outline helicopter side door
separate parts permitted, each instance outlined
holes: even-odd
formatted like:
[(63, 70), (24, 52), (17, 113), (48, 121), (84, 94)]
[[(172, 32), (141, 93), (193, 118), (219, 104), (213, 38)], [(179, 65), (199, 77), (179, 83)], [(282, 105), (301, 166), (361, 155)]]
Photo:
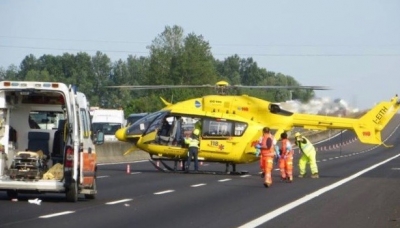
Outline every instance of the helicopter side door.
[(222, 159), (233, 150), (233, 144), (229, 142), (232, 140), (233, 131), (233, 122), (222, 119), (215, 118), (211, 119), (203, 119), (202, 128), (202, 137), (200, 147), (200, 152), (199, 157), (211, 157), (214, 159)]

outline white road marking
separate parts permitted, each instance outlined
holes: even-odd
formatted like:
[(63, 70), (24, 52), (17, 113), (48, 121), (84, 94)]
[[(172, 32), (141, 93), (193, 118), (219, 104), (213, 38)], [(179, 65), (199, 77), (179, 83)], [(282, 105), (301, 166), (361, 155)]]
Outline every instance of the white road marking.
[(109, 177), (110, 176), (107, 175), (103, 176), (98, 176), (96, 177), (97, 179)]
[(125, 199), (121, 200), (115, 201), (104, 203), (107, 205), (112, 205), (120, 203), (129, 202), (127, 201), (131, 201), (134, 199)]
[(322, 188), (312, 193), (294, 201), (268, 213), (241, 226), (239, 228), (255, 227), (259, 226), (280, 215), (298, 206), (319, 196), (352, 180), (371, 170), (388, 162), (400, 156), (400, 154), (395, 156), (381, 162), (365, 169), (354, 174), (337, 182), (330, 185)]
[(130, 174), (133, 175), (142, 173), (140, 172), (131, 172)]
[(392, 170), (400, 170), (400, 168), (392, 168)]
[(61, 212), (47, 215), (39, 216), (39, 218), (49, 218), (59, 216), (68, 214), (75, 213), (75, 211), (64, 211), (66, 212)]
[(228, 178), (229, 179), (223, 179), (217, 181), (219, 182), (224, 182), (232, 180)]
[(246, 177), (250, 177), (252, 175), (247, 174), (245, 175), (243, 175), (239, 177), (245, 178)]
[(163, 191), (154, 193), (156, 195), (158, 195), (170, 193), (176, 191), (174, 190), (165, 190), (167, 191)]
[(206, 185), (205, 183), (199, 183), (201, 184), (191, 185), (191, 187), (198, 187)]

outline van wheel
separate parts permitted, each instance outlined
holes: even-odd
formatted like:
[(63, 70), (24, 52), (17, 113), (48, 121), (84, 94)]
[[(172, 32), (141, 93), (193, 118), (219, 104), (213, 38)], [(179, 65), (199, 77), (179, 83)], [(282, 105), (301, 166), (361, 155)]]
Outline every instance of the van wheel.
[(67, 190), (66, 193), (66, 200), (69, 202), (77, 202), (78, 198), (78, 190), (76, 182), (73, 182)]
[(15, 190), (7, 190), (7, 194), (8, 198), (13, 199), (18, 197), (18, 192)]
[[(85, 199), (95, 199), (96, 197), (96, 193), (93, 194), (87, 194), (83, 195), (85, 196)], [(91, 189), (95, 191), (96, 192), (97, 190), (96, 178), (94, 178), (93, 183), (93, 185)]]

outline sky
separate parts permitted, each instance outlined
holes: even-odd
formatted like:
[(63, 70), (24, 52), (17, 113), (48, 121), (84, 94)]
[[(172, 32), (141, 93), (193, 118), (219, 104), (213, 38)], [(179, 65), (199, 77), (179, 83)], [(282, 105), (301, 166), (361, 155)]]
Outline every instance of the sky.
[(37, 58), (45, 54), (60, 55), (66, 52), (71, 53), (86, 52), (92, 56), (98, 51), (105, 53), (113, 61), (126, 60), (129, 55), (138, 56), (149, 56), (147, 47), (168, 26), (182, 26), (186, 35), (190, 33), (203, 36), (205, 41), (209, 42), (214, 57), (222, 60), (237, 53), (242, 58), (252, 57), (261, 68), (291, 76), (302, 85), (328, 86), (332, 90), (316, 92), (317, 96), (343, 99), (353, 106), (362, 109), (371, 107), (379, 101), (389, 100), (400, 91), (400, 0), (335, 0), (304, 0), (300, 1), (266, 0), (250, 0), (244, 1), (230, 0), (98, 0), (0, 0), (0, 67), (6, 69), (12, 64), (18, 66), (27, 55), (34, 54)]

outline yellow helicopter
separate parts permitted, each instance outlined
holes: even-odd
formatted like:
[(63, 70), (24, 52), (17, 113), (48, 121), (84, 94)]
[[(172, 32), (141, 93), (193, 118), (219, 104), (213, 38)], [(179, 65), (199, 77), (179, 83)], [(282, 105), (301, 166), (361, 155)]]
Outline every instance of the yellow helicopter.
[[(200, 128), (201, 140), (199, 151), (199, 160), (210, 162), (226, 163), (226, 172), (229, 172), (229, 165), (232, 165), (232, 172), (236, 172), (236, 164), (250, 163), (258, 160), (254, 146), (261, 135), (261, 129), (266, 126), (276, 131), (275, 138), (284, 131), (289, 131), (296, 127), (315, 130), (338, 129), (353, 129), (361, 142), (371, 144), (382, 144), (381, 132), (400, 107), (400, 102), (397, 95), (390, 100), (380, 103), (358, 119), (318, 115), (294, 113), (284, 110), (279, 105), (258, 98), (245, 95), (237, 96), (225, 95), (226, 90), (230, 88), (283, 88), (279, 86), (233, 86), (224, 81), (219, 81), (215, 87), (219, 90), (219, 95), (209, 95), (198, 98), (191, 99), (172, 104), (161, 98), (166, 107), (156, 112), (150, 114), (137, 121), (128, 127), (118, 130), (115, 135), (119, 141), (130, 142), (135, 145), (124, 154), (132, 152), (138, 148), (149, 153), (152, 161), (159, 160), (169, 171), (177, 171), (177, 162), (185, 162), (188, 154), (184, 141), (185, 134), (190, 134), (194, 124)], [(182, 88), (182, 86), (109, 86), (113, 88), (141, 89), (168, 88)], [(297, 88), (304, 89), (323, 90), (328, 88), (315, 86), (301, 86), (289, 87), (285, 86), (290, 89)], [(175, 162), (173, 169), (164, 162), (167, 160)], [(192, 87), (204, 87), (209, 85), (193, 86)]]

